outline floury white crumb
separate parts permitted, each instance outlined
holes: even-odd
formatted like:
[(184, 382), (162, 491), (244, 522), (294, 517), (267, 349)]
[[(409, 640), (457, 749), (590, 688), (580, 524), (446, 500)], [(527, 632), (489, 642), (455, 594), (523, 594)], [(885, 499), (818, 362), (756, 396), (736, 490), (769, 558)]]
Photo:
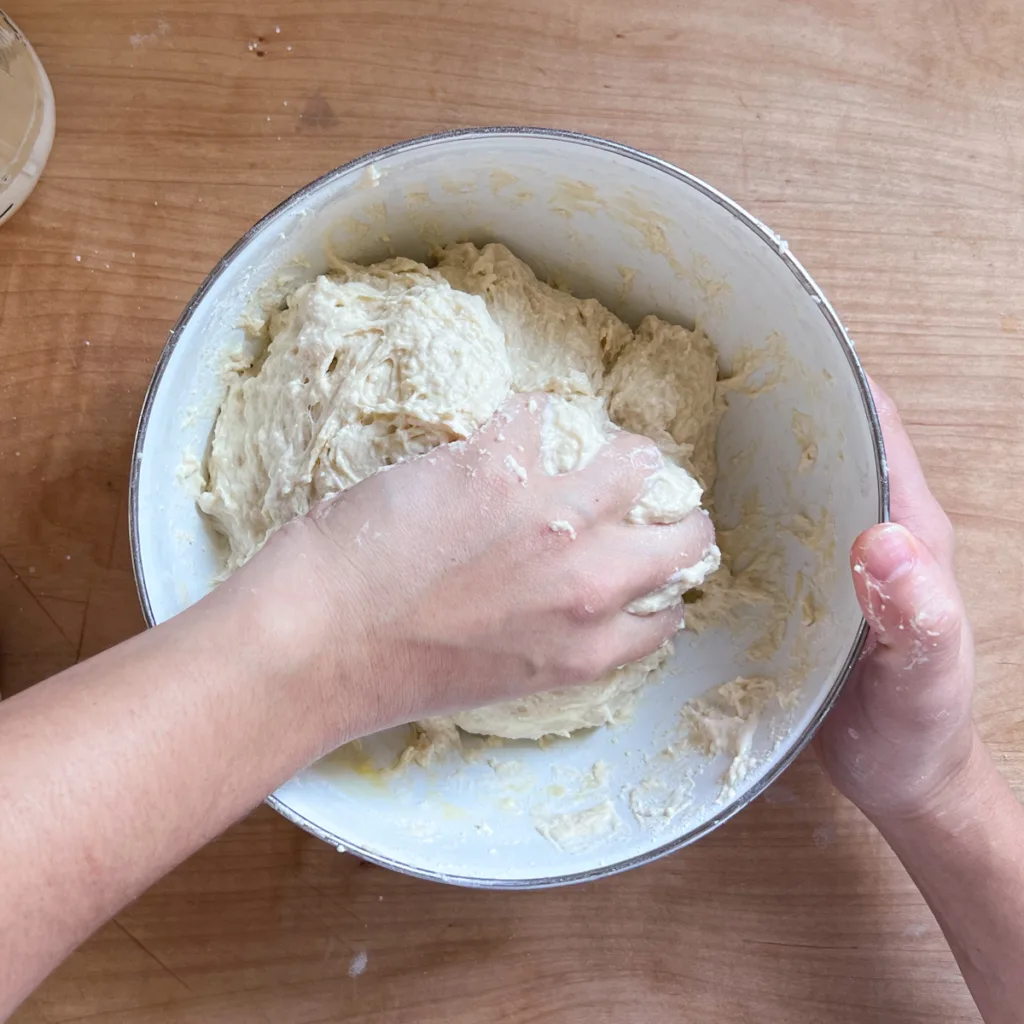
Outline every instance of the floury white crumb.
[(556, 520), (549, 523), (549, 529), (553, 532), (566, 534), (570, 540), (575, 540), (577, 536), (576, 532), (571, 523), (565, 520)]

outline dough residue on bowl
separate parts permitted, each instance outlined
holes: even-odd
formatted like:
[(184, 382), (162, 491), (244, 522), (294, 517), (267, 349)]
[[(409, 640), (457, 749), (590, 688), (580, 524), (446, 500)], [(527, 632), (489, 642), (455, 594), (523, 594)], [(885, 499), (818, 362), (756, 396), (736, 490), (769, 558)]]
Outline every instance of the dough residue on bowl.
[[(296, 289), (270, 320), (268, 344), (255, 350), (248, 365), (230, 370), (227, 392), (217, 419), (199, 505), (227, 540), (226, 575), (251, 559), (274, 530), (382, 468), (472, 435), (513, 392), (546, 392), (540, 452), (545, 473), (560, 474), (586, 466), (619, 427), (650, 437), (663, 457), (627, 520), (638, 524), (678, 522), (697, 508), (715, 480), (715, 436), (724, 405), (715, 350), (704, 335), (647, 315), (634, 331), (594, 299), (580, 299), (543, 283), (504, 246), (461, 243), (443, 248), (434, 269), (401, 257), (368, 267), (338, 261), (330, 273)], [(425, 724), (429, 733), (451, 737), (455, 726), (474, 733), (533, 740), (617, 721), (629, 714), (645, 682), (662, 674), (672, 650), (666, 647), (587, 686), (558, 690)], [(719, 568), (720, 554), (712, 545), (698, 564), (628, 607), (634, 614), (649, 614), (675, 603)], [(526, 471), (518, 463), (506, 469), (521, 482)]]

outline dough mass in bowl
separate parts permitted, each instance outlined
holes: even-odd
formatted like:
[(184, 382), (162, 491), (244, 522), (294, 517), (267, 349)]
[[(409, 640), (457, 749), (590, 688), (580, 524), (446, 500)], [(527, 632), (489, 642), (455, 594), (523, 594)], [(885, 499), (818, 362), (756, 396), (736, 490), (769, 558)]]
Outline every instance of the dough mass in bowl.
[[(578, 298), (545, 284), (504, 246), (461, 243), (442, 249), (435, 269), (400, 257), (368, 267), (345, 263), (297, 290), (270, 320), (268, 341), (242, 370), (233, 370), (216, 424), (199, 505), (227, 540), (227, 574), (253, 557), (273, 530), (385, 466), (469, 436), (492, 416), (511, 392), (548, 392), (541, 437), (543, 471), (561, 474), (585, 466), (618, 427), (653, 438), (665, 458), (627, 518), (637, 524), (678, 522), (697, 507), (715, 476), (714, 444), (721, 407), (716, 392), (718, 369), (715, 351), (703, 334), (647, 316), (634, 331), (595, 300)], [(610, 723), (628, 714), (643, 684), (662, 671), (671, 651), (666, 647), (595, 682), (467, 712), (430, 726), (509, 738), (537, 738)], [(700, 563), (628, 607), (634, 614), (647, 614), (673, 604), (719, 567), (719, 550), (712, 545)]]

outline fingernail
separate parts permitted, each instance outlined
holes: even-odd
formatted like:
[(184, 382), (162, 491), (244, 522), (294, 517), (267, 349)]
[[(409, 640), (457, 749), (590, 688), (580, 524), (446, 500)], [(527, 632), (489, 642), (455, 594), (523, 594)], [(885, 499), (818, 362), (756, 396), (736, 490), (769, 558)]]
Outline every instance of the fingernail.
[(864, 551), (864, 570), (878, 583), (894, 581), (909, 572), (917, 560), (917, 551), (915, 539), (905, 528), (896, 524), (886, 524), (873, 533)]

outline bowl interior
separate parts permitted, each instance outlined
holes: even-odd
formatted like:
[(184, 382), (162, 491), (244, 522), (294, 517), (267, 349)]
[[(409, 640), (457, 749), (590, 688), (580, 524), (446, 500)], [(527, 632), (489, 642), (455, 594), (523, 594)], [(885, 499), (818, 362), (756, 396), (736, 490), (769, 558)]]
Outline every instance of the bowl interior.
[[(418, 874), (471, 884), (515, 886), (552, 884), (607, 873), (691, 840), (742, 806), (786, 764), (830, 703), (860, 641), (863, 625), (845, 566), (855, 534), (886, 515), (884, 462), (863, 377), (831, 309), (778, 238), (706, 186), (659, 162), (614, 145), (563, 133), (520, 131), (442, 136), (394, 147), (335, 172), (301, 192), (264, 219), (218, 267), (185, 312), (153, 381), (138, 439), (132, 492), (136, 570), (150, 621), (164, 621), (209, 591), (219, 566), (218, 544), (195, 507), (195, 467), (205, 453), (221, 393), (223, 367), (243, 343), (242, 322), (326, 268), (330, 253), (365, 263), (394, 254), (427, 259), (432, 245), (456, 240), (502, 241), (544, 277), (605, 304), (633, 325), (646, 313), (705, 329), (719, 350), (723, 368), (756, 367), (730, 398), (719, 436), (720, 481), (715, 494), (720, 525), (757, 522), (739, 558), (770, 557), (787, 598), (785, 631), (774, 651), (762, 644), (768, 612), (754, 606), (725, 624), (680, 636), (669, 678), (646, 691), (631, 722), (547, 744), (470, 742), (467, 755), (435, 766), (389, 770), (408, 735), (398, 729), (338, 753), (289, 782), (274, 797), (279, 809), (326, 839), (374, 860)], [(730, 753), (705, 758), (684, 750), (681, 712), (687, 700), (737, 677), (772, 676), (793, 691), (785, 705), (770, 700), (751, 735), (746, 774), (727, 785)], [(578, 811), (604, 818), (592, 835), (553, 842), (541, 833)], [(655, 814), (637, 813), (639, 791), (666, 796)]]

